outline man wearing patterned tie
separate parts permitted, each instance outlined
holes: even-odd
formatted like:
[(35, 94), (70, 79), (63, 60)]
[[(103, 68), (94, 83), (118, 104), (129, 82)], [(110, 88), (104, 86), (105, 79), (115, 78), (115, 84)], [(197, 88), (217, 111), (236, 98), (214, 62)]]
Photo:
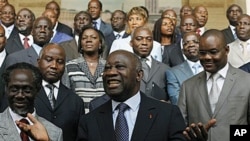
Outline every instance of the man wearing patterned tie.
[[(216, 29), (212, 29), (207, 31), (200, 37), (199, 50), (199, 55), (200, 61), (205, 71), (202, 72), (190, 78), (183, 82), (179, 96), (178, 103), (179, 108), (180, 108), (187, 125), (200, 122), (204, 124), (212, 119), (216, 119), (215, 125), (209, 130), (208, 135), (208, 141), (228, 141), (230, 136), (230, 125), (250, 125), (250, 107), (249, 109), (250, 101), (250, 89), (249, 85), (247, 85), (250, 81), (250, 75), (247, 73), (230, 65), (228, 62), (228, 58), (229, 48), (226, 43), (225, 38), (222, 32)], [(218, 75), (218, 79), (214, 82), (212, 80)]]
[(110, 141), (114, 140), (121, 141), (141, 141), (145, 140), (152, 141), (173, 141), (171, 140), (186, 141), (181, 132), (185, 129), (185, 125), (178, 107), (158, 100), (147, 97), (143, 92), (140, 92), (140, 86), (143, 76), (142, 66), (138, 57), (133, 53), (123, 50), (118, 50), (113, 52), (108, 56), (103, 75), (103, 79), (105, 91), (111, 98), (109, 101), (82, 117), (78, 130), (78, 137), (77, 141)]
[(194, 32), (188, 32), (190, 33), (185, 33), (183, 37), (183, 47), (182, 51), (184, 55), (185, 55), (187, 59), (181, 64), (171, 68), (171, 69), (166, 70), (167, 85), (167, 89), (171, 103), (176, 105), (178, 100), (180, 89), (181, 86), (184, 81), (202, 71), (203, 71), (203, 68), (200, 63), (199, 58), (199, 40), (200, 36)]
[[(43, 118), (37, 115), (34, 105), (34, 101), (41, 87), (42, 83), (42, 77), (38, 69), (30, 64), (26, 63), (17, 63), (7, 68), (3, 75), (4, 80), (6, 85), (5, 89), (8, 100), (9, 105), (3, 113), (0, 113), (0, 120), (1, 118), (0, 127), (0, 141), (29, 141), (34, 140), (49, 141), (53, 140), (54, 141), (62, 141), (62, 130), (50, 122)], [(22, 121), (26, 121), (26, 123), (21, 123)]]
[[(50, 43), (44, 46), (39, 55), (38, 62), (38, 68), (39, 68), (43, 78), (42, 87), (35, 101), (36, 112), (42, 117), (43, 117), (54, 124), (59, 127), (63, 130), (63, 141), (76, 141), (78, 123), (79, 123), (80, 116), (84, 114), (84, 103), (82, 99), (72, 91), (60, 82), (65, 69), (65, 61), (66, 57), (64, 49), (59, 45), (54, 43)], [(53, 86), (53, 88), (47, 87), (49, 86)], [(50, 101), (50, 96), (53, 98)]]

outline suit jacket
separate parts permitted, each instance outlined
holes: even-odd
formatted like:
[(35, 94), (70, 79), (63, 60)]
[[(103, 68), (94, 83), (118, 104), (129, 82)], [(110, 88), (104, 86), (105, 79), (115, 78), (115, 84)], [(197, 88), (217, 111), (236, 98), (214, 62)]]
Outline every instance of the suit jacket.
[[(107, 57), (109, 54), (111, 46), (114, 40), (116, 40), (116, 38), (114, 34), (114, 32), (112, 32), (107, 36), (105, 37), (106, 47), (105, 49), (104, 47), (103, 56), (104, 59), (107, 58)], [(125, 32), (122, 37), (123, 38), (125, 38), (129, 36), (130, 35)]]
[(178, 104), (179, 108), (180, 108), (184, 118), (187, 122), (187, 124), (201, 122), (205, 124), (209, 119), (216, 118), (216, 125), (210, 128), (208, 136), (210, 141), (229, 141), (230, 133), (230, 125), (245, 125), (250, 124), (250, 89), (249, 85), (245, 85), (250, 82), (250, 74), (247, 73), (239, 69), (236, 69), (230, 65), (225, 79), (224, 84), (219, 97), (214, 113), (212, 113), (210, 106), (207, 89), (207, 80), (205, 71), (202, 72), (187, 80), (183, 83), (179, 97)]
[(228, 27), (222, 30), (223, 35), (224, 34), (226, 41), (227, 44), (232, 43), (234, 40), (235, 42), (234, 36), (230, 27), (229, 25)]
[(180, 88), (183, 82), (194, 75), (187, 61), (185, 61), (181, 64), (171, 68), (166, 71), (167, 85), (167, 89), (168, 93), (171, 103), (176, 105), (179, 96)]
[[(9, 112), (9, 111), (8, 107), (3, 113), (0, 113), (0, 121), (1, 119), (0, 126), (0, 140), (3, 141), (21, 141), (20, 135), (17, 130), (12, 118)], [(62, 134), (62, 130), (50, 122), (43, 118), (37, 115), (36, 116), (37, 120), (41, 122), (45, 127), (51, 140), (54, 141), (63, 141)]]
[(9, 66), (19, 62), (24, 62), (29, 63), (35, 66), (37, 66), (37, 61), (38, 55), (33, 47), (32, 46), (27, 49), (21, 50), (8, 55), (6, 59), (6, 68), (9, 67)]
[[(185, 124), (182, 116), (177, 106), (165, 103), (148, 97), (141, 93), (141, 100), (139, 109), (132, 134), (131, 141), (174, 141), (186, 141), (182, 133), (185, 128)], [(112, 113), (113, 115), (111, 99), (108, 102), (102, 105), (93, 111), (82, 117), (79, 125), (78, 132), (78, 137), (77, 141), (115, 141), (114, 129), (113, 120)]]
[(75, 141), (77, 136), (77, 129), (80, 118), (80, 116), (84, 114), (84, 104), (82, 99), (72, 91), (65, 86), (61, 83), (59, 87), (59, 89), (54, 110), (52, 109), (44, 88), (41, 89), (35, 100), (35, 103), (36, 113), (47, 120), (54, 124), (62, 129), (63, 133), (63, 140), (66, 141)]
[(99, 97), (97, 97), (90, 101), (89, 106), (89, 110), (92, 111), (103, 104), (110, 100), (110, 97), (106, 94), (103, 95)]
[(24, 47), (22, 43), (20, 38), (18, 29), (15, 27), (14, 28), (9, 37), (7, 40), (7, 42), (5, 46), (5, 47), (7, 54), (8, 54), (19, 51), (24, 49)]
[(4, 111), (7, 106), (7, 99), (5, 95), (5, 85), (4, 81), (2, 77), (3, 72), (5, 71), (6, 59), (5, 57), (5, 60), (3, 62), (1, 67), (0, 68), (0, 113)]
[(105, 22), (101, 20), (100, 29), (99, 30), (103, 33), (104, 37), (105, 37), (111, 33), (113, 31), (111, 25), (107, 23), (105, 23)]
[(165, 73), (169, 68), (166, 64), (159, 62), (152, 58), (152, 62), (149, 74), (147, 80), (146, 80), (143, 78), (141, 82), (140, 88), (140, 92), (141, 91), (147, 95), (155, 98), (158, 98), (154, 96), (152, 92), (153, 87), (156, 85), (163, 90), (164, 93), (161, 93), (165, 99), (158, 99), (161, 100), (168, 100), (167, 97), (167, 88)]
[(249, 52), (247, 58), (244, 58), (243, 55), (241, 48), (242, 48), (240, 44), (241, 44), (239, 39), (236, 39), (235, 41), (229, 44), (228, 45), (230, 50), (228, 56), (228, 62), (233, 66), (237, 68), (238, 68), (243, 65), (249, 62), (250, 62), (250, 54)]
[(64, 33), (72, 37), (73, 37), (73, 33), (72, 29), (68, 26), (60, 22), (59, 21), (56, 29), (56, 31), (58, 31)]
[(238, 68), (246, 72), (250, 73), (250, 62), (249, 62), (245, 64)]
[(161, 61), (171, 67), (178, 65), (184, 62), (185, 60), (183, 56), (183, 55), (180, 44), (182, 43), (180, 42), (178, 42), (173, 44), (165, 46), (164, 47), (164, 51), (162, 57), (163, 60)]
[(78, 51), (78, 47), (76, 43), (75, 39), (72, 38), (71, 40), (65, 41), (58, 44), (63, 48), (64, 48), (66, 55), (66, 59), (67, 61), (75, 59), (79, 57), (80, 55)]
[(55, 43), (60, 43), (66, 41), (72, 40), (73, 38), (73, 37), (68, 35), (68, 34), (57, 31), (53, 37), (52, 38), (50, 42)]

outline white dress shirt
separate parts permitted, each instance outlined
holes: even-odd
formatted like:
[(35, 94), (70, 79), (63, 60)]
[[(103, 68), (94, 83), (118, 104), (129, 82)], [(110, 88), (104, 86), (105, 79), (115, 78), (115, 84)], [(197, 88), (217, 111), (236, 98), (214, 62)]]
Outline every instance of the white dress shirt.
[(0, 68), (2, 65), (4, 60), (5, 60), (7, 53), (6, 55), (6, 50), (5, 49), (1, 52), (0, 53)]
[[(139, 108), (139, 107), (141, 100), (141, 96), (139, 91), (138, 90), (137, 94), (136, 94), (132, 97), (128, 99), (124, 102), (123, 103), (127, 104), (129, 107), (129, 109), (124, 112), (124, 115), (127, 121), (128, 126), (129, 130), (129, 140), (131, 140), (132, 135), (133, 131), (137, 116)], [(116, 118), (117, 118), (119, 110), (115, 108), (121, 103), (119, 102), (115, 102), (117, 101), (112, 100), (112, 106), (113, 116), (114, 130), (115, 128)]]
[(10, 35), (14, 28), (14, 24), (8, 27), (7, 27), (2, 24), (1, 24), (3, 27), (5, 31), (5, 37), (8, 39)]

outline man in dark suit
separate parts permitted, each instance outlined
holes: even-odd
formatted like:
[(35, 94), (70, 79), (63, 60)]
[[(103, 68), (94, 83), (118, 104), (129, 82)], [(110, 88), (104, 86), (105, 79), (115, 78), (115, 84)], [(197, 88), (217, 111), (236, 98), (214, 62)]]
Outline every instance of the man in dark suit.
[[(164, 102), (147, 97), (140, 90), (140, 83), (143, 77), (143, 73), (142, 66), (138, 57), (129, 51), (119, 50), (113, 52), (108, 56), (103, 75), (103, 79), (105, 91), (112, 98), (110, 100), (93, 111), (83, 116), (80, 122), (78, 130), (78, 137), (77, 141), (106, 141), (119, 140), (119, 123), (117, 121), (120, 116), (127, 121), (123, 121), (125, 129), (121, 130), (121, 132), (126, 133), (125, 139), (133, 141), (171, 141), (171, 140), (186, 141), (182, 133), (185, 128), (185, 124), (178, 107)], [(117, 106), (126, 104), (129, 108), (122, 114), (121, 110), (117, 110)]]
[(226, 41), (227, 44), (231, 43), (237, 39), (236, 30), (235, 32), (235, 27), (237, 24), (237, 20), (240, 15), (243, 14), (242, 8), (240, 6), (236, 4), (233, 4), (229, 6), (226, 12), (226, 16), (228, 20), (230, 25), (226, 28), (222, 30), (223, 35), (224, 34)]
[[(63, 130), (63, 141), (75, 141), (77, 136), (77, 129), (80, 117), (80, 116), (84, 114), (84, 104), (82, 99), (72, 91), (62, 84), (60, 81), (65, 69), (65, 62), (66, 57), (64, 49), (57, 44), (50, 43), (44, 46), (39, 55), (38, 62), (38, 67), (43, 77), (42, 87), (40, 91), (35, 100), (35, 106), (37, 114), (51, 122)], [(55, 102), (51, 105), (49, 96), (51, 91), (48, 87), (49, 84), (54, 86), (53, 93), (55, 100)]]
[(14, 28), (15, 16), (16, 18), (15, 8), (14, 6), (8, 3), (9, 4), (4, 5), (0, 10), (0, 14), (1, 12), (0, 17), (1, 21), (0, 24), (4, 27), (5, 31), (5, 35), (7, 39), (8, 39), (10, 35)]
[[(141, 82), (140, 89), (140, 91), (147, 95), (155, 98), (161, 100), (167, 101), (167, 95), (168, 97), (167, 91), (167, 87), (165, 74), (166, 70), (171, 69), (167, 65), (156, 60), (152, 57), (150, 55), (151, 52), (153, 47), (153, 34), (151, 30), (149, 28), (145, 27), (139, 27), (134, 30), (134, 31), (131, 36), (132, 37), (130, 43), (133, 49), (133, 51), (141, 60), (145, 59), (145, 61), (143, 65), (144, 76)], [(155, 96), (152, 92), (154, 88), (158, 88), (163, 92), (157, 94), (161, 96)]]
[(178, 100), (180, 89), (181, 86), (184, 81), (192, 76), (197, 74), (202, 71), (203, 71), (203, 68), (200, 63), (199, 58), (199, 38), (200, 36), (194, 32), (187, 32), (189, 33), (185, 33), (183, 37), (183, 53), (186, 57), (187, 59), (182, 63), (181, 64), (171, 68), (171, 69), (166, 70), (167, 86), (167, 90), (170, 98), (171, 104), (175, 104), (176, 105)]
[(49, 42), (53, 34), (52, 28), (52, 24), (50, 20), (46, 17), (39, 17), (34, 21), (34, 25), (31, 33), (33, 37), (34, 41), (34, 43), (27, 49), (18, 51), (9, 55), (8, 56), (6, 59), (6, 67), (7, 67), (18, 62), (26, 62), (31, 64), (37, 66), (37, 61), (38, 55), (44, 44), (50, 43)]
[(4, 110), (7, 106), (7, 99), (5, 97), (5, 93), (4, 95), (5, 89), (5, 87), (4, 82), (2, 76), (2, 75), (5, 69), (5, 62), (7, 54), (6, 51), (5, 47), (6, 43), (5, 31), (3, 27), (0, 24), (0, 112), (3, 112)]
[(107, 46), (104, 50), (103, 54), (104, 58), (108, 58), (107, 57), (110, 51), (111, 46), (114, 40), (128, 37), (130, 35), (125, 32), (126, 20), (126, 13), (124, 11), (120, 10), (117, 10), (113, 12), (111, 18), (111, 25), (113, 30), (114, 31), (109, 34), (109, 35), (105, 37), (105, 41)]
[(88, 4), (88, 11), (90, 14), (92, 18), (92, 22), (94, 27), (99, 30), (103, 33), (105, 37), (112, 32), (112, 28), (110, 24), (106, 23), (102, 20), (101, 19), (100, 14), (101, 16), (102, 9), (102, 5), (101, 1), (97, 0), (90, 0)]
[[(42, 83), (42, 76), (37, 67), (27, 63), (17, 63), (7, 68), (3, 75), (4, 81), (6, 85), (5, 87), (6, 93), (8, 100), (9, 106), (4, 112), (0, 113), (0, 120), (1, 118), (0, 127), (0, 141), (18, 141), (25, 140), (22, 138), (26, 137), (26, 141), (29, 140), (57, 141), (63, 141), (62, 134), (62, 130), (50, 122), (45, 119), (41, 117), (37, 114), (34, 106), (34, 102), (37, 95), (41, 87)], [(22, 123), (24, 121), (27, 123)], [(39, 137), (46, 137), (42, 138)]]
[[(7, 41), (6, 48), (6, 50), (8, 54), (18, 51), (22, 50), (33, 44), (33, 37), (31, 34), (33, 23), (35, 20), (35, 16), (33, 12), (29, 9), (25, 8), (22, 8), (22, 9), (18, 11), (17, 16), (16, 14), (15, 26), (9, 37)], [(28, 46), (26, 46), (24, 45), (25, 41), (26, 43), (28, 42)], [(25, 40), (26, 40), (28, 41), (26, 42)]]
[(225, 38), (222, 32), (216, 29), (212, 29), (205, 32), (200, 38), (199, 55), (200, 61), (205, 71), (198, 74), (185, 81), (182, 85), (181, 90), (178, 101), (178, 105), (180, 109), (187, 124), (196, 123), (200, 122), (204, 124), (208, 121), (212, 119), (216, 119), (216, 124), (209, 130), (208, 137), (208, 141), (228, 141), (230, 136), (230, 125), (250, 125), (250, 107), (249, 109), (250, 101), (250, 89), (249, 85), (245, 85), (250, 82), (250, 75), (242, 70), (232, 67), (228, 62), (228, 58), (229, 48), (226, 43)]
[(60, 7), (57, 2), (53, 0), (53, 1), (48, 2), (45, 7), (45, 10), (49, 9), (53, 10), (56, 14), (56, 22), (54, 28), (55, 30), (59, 32), (64, 33), (72, 37), (73, 37), (73, 33), (71, 28), (69, 26), (58, 21), (60, 14)]
[[(170, 66), (171, 67), (178, 65), (184, 62), (185, 60), (184, 56), (182, 52), (183, 46), (182, 39), (177, 42), (177, 43), (169, 45), (164, 48), (164, 51), (162, 56), (163, 60), (162, 62)], [(197, 21), (195, 17), (191, 15), (185, 15), (181, 20), (180, 25), (182, 36), (186, 33), (189, 32), (196, 32), (198, 25)]]

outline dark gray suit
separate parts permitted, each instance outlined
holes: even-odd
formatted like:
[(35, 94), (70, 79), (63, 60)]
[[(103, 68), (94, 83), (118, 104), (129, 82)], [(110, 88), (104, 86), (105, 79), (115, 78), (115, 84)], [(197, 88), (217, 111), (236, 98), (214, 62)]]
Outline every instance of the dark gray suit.
[(14, 28), (9, 37), (7, 40), (7, 42), (5, 46), (6, 51), (8, 54), (16, 52), (24, 49), (24, 47), (22, 43), (20, 38), (18, 29), (15, 27)]
[(167, 87), (168, 93), (171, 103), (176, 105), (179, 96), (180, 88), (183, 82), (194, 75), (187, 61), (186, 61), (181, 64), (171, 68), (166, 71), (167, 83)]
[(56, 29), (56, 31), (58, 31), (64, 33), (71, 36), (72, 37), (73, 37), (73, 33), (72, 29), (68, 26), (60, 22), (59, 21)]
[(215, 118), (216, 120), (216, 125), (212, 127), (209, 131), (209, 141), (229, 141), (230, 133), (230, 125), (250, 125), (250, 89), (249, 85), (250, 79), (250, 74), (247, 73), (239, 69), (233, 67), (229, 64), (229, 68), (216, 106), (213, 114), (210, 107), (207, 89), (207, 77), (205, 71), (202, 72), (187, 80), (183, 83), (179, 97), (178, 105), (188, 125), (191, 123), (199, 123), (197, 122), (207, 123), (210, 119)]
[[(9, 112), (9, 111), (8, 107), (3, 113), (0, 113), (0, 140), (3, 141), (21, 141), (20, 135), (17, 130), (14, 122)], [(45, 127), (51, 140), (54, 141), (63, 141), (62, 134), (62, 130), (51, 123), (43, 118), (37, 115), (36, 116), (37, 120), (41, 122)]]
[(223, 35), (225, 36), (226, 42), (228, 44), (233, 42), (234, 40), (235, 42), (235, 39), (231, 29), (230, 26), (229, 27), (222, 30)]
[(113, 31), (111, 25), (107, 23), (105, 23), (105, 22), (101, 20), (100, 29), (99, 29), (103, 34), (105, 38), (107, 36)]
[[(165, 92), (161, 94), (166, 98), (162, 100), (169, 100), (167, 98), (167, 92), (166, 78), (165, 74), (166, 70), (170, 67), (165, 64), (158, 61), (157, 61), (151, 57), (152, 59), (152, 60), (150, 71), (147, 80), (146, 80), (143, 78), (141, 82), (140, 89), (140, 90), (148, 96), (151, 96), (158, 99), (158, 96), (154, 96), (152, 92), (152, 91), (156, 84), (158, 87), (158, 88), (162, 89), (162, 92)], [(163, 99), (159, 99), (161, 100)]]
[(174, 43), (170, 45), (164, 46), (164, 51), (162, 57), (162, 62), (166, 64), (171, 67), (178, 65), (184, 62), (185, 60), (183, 56), (183, 54), (181, 48), (181, 42), (176, 42), (178, 43)]

